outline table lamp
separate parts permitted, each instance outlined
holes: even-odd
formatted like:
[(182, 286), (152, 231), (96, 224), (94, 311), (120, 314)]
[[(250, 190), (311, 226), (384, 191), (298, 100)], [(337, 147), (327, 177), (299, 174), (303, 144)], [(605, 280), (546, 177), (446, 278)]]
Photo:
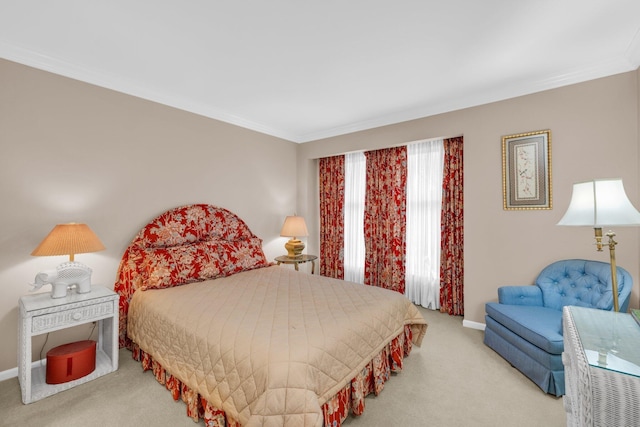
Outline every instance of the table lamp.
[(287, 250), (287, 254), (289, 258), (300, 258), (305, 247), (304, 243), (297, 238), (308, 236), (308, 232), (304, 218), (300, 216), (294, 215), (292, 216), (287, 216), (281, 230), (280, 236), (285, 237), (292, 237), (285, 245), (285, 249)]
[[(635, 226), (640, 225), (640, 214), (629, 200), (624, 190), (622, 179), (602, 179), (574, 184), (572, 196), (568, 209), (557, 225), (568, 226), (589, 226), (594, 228), (597, 251), (602, 251), (603, 246), (602, 239), (602, 227), (609, 226)], [(609, 231), (605, 234), (608, 238), (612, 281), (612, 289), (614, 310), (619, 312), (617, 281), (617, 273), (615, 255), (615, 245), (618, 243), (614, 240), (615, 232)]]
[(30, 255), (37, 256), (69, 255), (69, 262), (62, 263), (54, 270), (44, 271), (36, 275), (33, 291), (46, 284), (52, 284), (52, 298), (59, 298), (64, 297), (69, 286), (75, 285), (78, 293), (89, 293), (91, 289), (91, 276), (92, 270), (84, 264), (74, 261), (75, 254), (100, 251), (105, 249), (104, 245), (90, 228), (86, 224), (74, 223), (56, 225)]

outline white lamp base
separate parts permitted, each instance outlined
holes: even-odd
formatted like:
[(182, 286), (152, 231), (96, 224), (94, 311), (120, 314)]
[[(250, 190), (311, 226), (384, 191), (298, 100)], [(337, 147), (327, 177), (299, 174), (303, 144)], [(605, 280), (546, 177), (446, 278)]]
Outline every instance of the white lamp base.
[(36, 275), (34, 286), (30, 291), (34, 291), (47, 284), (51, 284), (52, 287), (51, 298), (61, 298), (66, 297), (68, 288), (74, 287), (78, 293), (87, 293), (91, 291), (91, 278), (92, 270), (84, 264), (76, 262), (66, 262), (57, 266), (55, 270), (48, 270), (41, 272)]

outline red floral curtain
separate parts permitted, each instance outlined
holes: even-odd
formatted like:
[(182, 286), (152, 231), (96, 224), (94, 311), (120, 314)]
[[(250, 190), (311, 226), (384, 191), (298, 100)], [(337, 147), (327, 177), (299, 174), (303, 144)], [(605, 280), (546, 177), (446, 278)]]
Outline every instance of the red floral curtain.
[(406, 219), (407, 150), (405, 146), (366, 152), (366, 188), (364, 222), (365, 248), (365, 260), (364, 283), (390, 289), (404, 294), (405, 288)]
[(344, 155), (319, 159), (319, 188), (320, 210), (320, 275), (341, 279), (344, 279), (344, 261), (343, 257), (344, 237), (344, 216), (343, 212), (344, 202), (345, 174)]
[(440, 271), (441, 281), (440, 294), (441, 312), (446, 312), (452, 315), (464, 315), (463, 270), (463, 245), (464, 241), (463, 218), (463, 137), (456, 137), (444, 140), (444, 150), (443, 193), (441, 222), (442, 226), (441, 243), (441, 267)]

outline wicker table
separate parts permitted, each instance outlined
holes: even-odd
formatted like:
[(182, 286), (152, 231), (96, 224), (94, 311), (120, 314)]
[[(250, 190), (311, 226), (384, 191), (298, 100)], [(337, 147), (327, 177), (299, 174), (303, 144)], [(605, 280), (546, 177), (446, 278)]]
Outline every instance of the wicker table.
[[(19, 325), (18, 369), (23, 403), (27, 404), (94, 379), (117, 370), (119, 361), (118, 336), (118, 307), (119, 297), (113, 290), (100, 286), (92, 286), (91, 292), (83, 294), (71, 292), (65, 297), (53, 299), (49, 293), (44, 293), (22, 296), (19, 300), (20, 321)], [(98, 322), (98, 338), (96, 356), (96, 368), (92, 373), (75, 380), (59, 384), (46, 384), (46, 364), (32, 364), (32, 337), (39, 335), (92, 322)]]
[(629, 314), (572, 306), (563, 308), (564, 352), (562, 357), (565, 368), (565, 390), (564, 403), (568, 426), (640, 426), (640, 327)]

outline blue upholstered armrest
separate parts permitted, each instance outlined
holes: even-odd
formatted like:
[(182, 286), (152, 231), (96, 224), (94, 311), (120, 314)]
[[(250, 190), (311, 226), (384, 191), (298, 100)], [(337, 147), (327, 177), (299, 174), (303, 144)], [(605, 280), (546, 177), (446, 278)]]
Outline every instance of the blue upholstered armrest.
[(543, 301), (541, 289), (538, 286), (528, 285), (526, 286), (503, 286), (498, 289), (498, 295), (499, 303), (503, 304), (518, 305), (543, 306)]

